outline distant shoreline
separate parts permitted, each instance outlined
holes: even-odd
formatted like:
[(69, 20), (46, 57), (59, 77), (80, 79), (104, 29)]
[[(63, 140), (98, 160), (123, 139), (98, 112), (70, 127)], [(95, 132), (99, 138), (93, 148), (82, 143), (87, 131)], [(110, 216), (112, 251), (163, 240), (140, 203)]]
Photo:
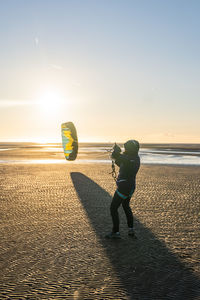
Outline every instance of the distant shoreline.
[[(47, 143), (43, 144), (39, 143), (25, 143), (19, 142), (11, 143), (6, 143), (0, 142), (0, 163), (7, 164), (11, 163), (40, 164), (53, 164), (60, 163), (58, 164), (66, 163), (63, 153), (63, 148), (61, 143)], [(139, 153), (141, 161), (141, 164), (158, 165), (171, 165), (200, 166), (200, 144), (142, 144)], [(77, 160), (73, 163), (78, 164), (88, 164), (94, 163), (103, 164), (111, 162), (110, 151), (112, 150), (113, 144), (105, 143), (80, 143), (79, 147)], [(123, 144), (119, 144), (121, 147), (123, 152)]]
[[(140, 146), (141, 149), (145, 148), (156, 149), (169, 149), (184, 150), (184, 149), (189, 151), (192, 150), (200, 150), (200, 143), (141, 143)], [(28, 145), (28, 148), (41, 146), (41, 147), (50, 145), (53, 146), (62, 146), (62, 143), (54, 143), (50, 142), (46, 143), (34, 142), (0, 142), (0, 147), (15, 146), (22, 147), (26, 148)], [(114, 143), (110, 143), (86, 142), (80, 142), (79, 145), (80, 149), (82, 147), (112, 147)], [(123, 143), (117, 143), (122, 147), (123, 147)]]

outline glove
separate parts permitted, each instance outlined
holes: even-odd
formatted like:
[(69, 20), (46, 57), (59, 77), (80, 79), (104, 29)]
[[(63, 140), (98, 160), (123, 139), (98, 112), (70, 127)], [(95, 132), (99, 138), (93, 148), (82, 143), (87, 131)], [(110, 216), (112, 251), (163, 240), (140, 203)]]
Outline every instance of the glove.
[(121, 148), (115, 143), (113, 147), (113, 151), (111, 157), (112, 155), (112, 158), (116, 159), (119, 155), (121, 151)]
[(121, 151), (121, 148), (115, 143), (113, 147), (113, 152), (118, 153), (122, 152)]

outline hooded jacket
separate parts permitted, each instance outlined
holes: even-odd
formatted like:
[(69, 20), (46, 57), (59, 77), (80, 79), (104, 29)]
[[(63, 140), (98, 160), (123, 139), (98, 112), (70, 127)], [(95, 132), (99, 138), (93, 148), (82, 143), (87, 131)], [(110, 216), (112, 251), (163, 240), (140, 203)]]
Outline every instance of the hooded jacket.
[(135, 189), (136, 183), (136, 175), (140, 167), (140, 159), (138, 155), (138, 152), (137, 154), (129, 153), (126, 151), (122, 154), (119, 153), (119, 151), (113, 151), (112, 156), (112, 157), (115, 161), (115, 165), (119, 166), (119, 174), (116, 182), (118, 191), (122, 194), (126, 196), (131, 196), (133, 193)]

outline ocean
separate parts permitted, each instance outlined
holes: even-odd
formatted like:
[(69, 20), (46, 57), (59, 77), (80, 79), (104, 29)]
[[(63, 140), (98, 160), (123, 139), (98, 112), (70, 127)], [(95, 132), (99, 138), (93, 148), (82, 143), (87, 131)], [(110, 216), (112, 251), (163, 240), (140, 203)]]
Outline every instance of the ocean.
[[(64, 157), (63, 152), (62, 145), (57, 143), (52, 144), (22, 143), (6, 143), (0, 142), (0, 163), (3, 164), (44, 164), (67, 163)], [(142, 164), (175, 165), (194, 166), (200, 166), (200, 144), (142, 144), (139, 153)], [(75, 161), (70, 163), (78, 164), (101, 163), (108, 164), (111, 162), (110, 153), (112, 146), (111, 144), (81, 143), (80, 142), (78, 155)]]

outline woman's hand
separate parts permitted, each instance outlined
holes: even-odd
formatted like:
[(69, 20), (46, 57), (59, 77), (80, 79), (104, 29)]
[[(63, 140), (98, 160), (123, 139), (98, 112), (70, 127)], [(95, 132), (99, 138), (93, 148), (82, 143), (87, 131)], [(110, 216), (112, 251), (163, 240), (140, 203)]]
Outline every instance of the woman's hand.
[(118, 153), (122, 152), (121, 151), (121, 150), (120, 146), (115, 143), (113, 147), (113, 152)]
[(111, 158), (117, 159), (118, 158), (121, 151), (121, 148), (115, 143), (113, 147), (113, 151), (111, 156), (113, 157)]

